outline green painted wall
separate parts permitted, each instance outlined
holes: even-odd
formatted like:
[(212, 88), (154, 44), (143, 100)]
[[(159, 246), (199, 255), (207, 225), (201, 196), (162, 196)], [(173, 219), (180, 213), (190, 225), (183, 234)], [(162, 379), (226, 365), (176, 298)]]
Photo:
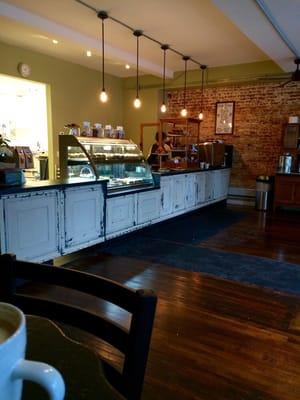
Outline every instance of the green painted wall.
[[(163, 116), (159, 111), (161, 100), (161, 91), (162, 79), (155, 77), (147, 75), (140, 77), (140, 98), (142, 102), (142, 109), (135, 109), (132, 104), (135, 97), (136, 78), (125, 78), (123, 84), (123, 110), (125, 130), (128, 136), (138, 143), (140, 142), (140, 124), (147, 122), (154, 122)], [(213, 68), (208, 68), (206, 76), (206, 85), (212, 86), (236, 84), (255, 82), (257, 78), (275, 74), (282, 74), (281, 68), (272, 61), (265, 61), (263, 62), (253, 63)], [(184, 71), (179, 71), (174, 74), (174, 79), (166, 81), (166, 86), (167, 90), (177, 89), (184, 86)], [(200, 69), (196, 70), (188, 71), (187, 76), (187, 87), (201, 87), (201, 74)], [(144, 149), (145, 156), (149, 147), (153, 142), (156, 128), (145, 130), (144, 140), (145, 144)]]
[[(157, 88), (153, 89), (149, 89), (143, 90), (142, 99), (142, 105), (140, 109), (135, 109), (133, 104), (136, 94), (135, 89), (124, 89), (124, 109), (123, 107), (124, 123), (126, 137), (130, 138), (136, 143), (140, 144), (140, 123), (156, 122), (158, 117), (159, 91)], [(144, 142), (144, 153), (146, 156), (151, 145), (154, 141), (155, 135), (157, 129), (149, 127), (145, 129)]]
[(53, 154), (48, 154), (54, 157), (54, 161), (57, 162), (57, 135), (61, 131), (66, 123), (75, 122), (81, 125), (83, 121), (99, 122), (104, 124), (123, 125), (123, 94), (122, 79), (110, 75), (106, 75), (106, 89), (110, 96), (110, 101), (106, 104), (101, 104), (98, 98), (100, 83), (100, 73), (94, 70), (75, 64), (42, 54), (25, 49), (0, 43), (0, 73), (20, 77), (17, 70), (17, 66), (20, 61), (29, 64), (32, 70), (30, 80), (41, 82), (48, 84), (51, 101), (49, 105), (51, 109), (52, 120), (49, 128), (53, 130), (49, 141)]

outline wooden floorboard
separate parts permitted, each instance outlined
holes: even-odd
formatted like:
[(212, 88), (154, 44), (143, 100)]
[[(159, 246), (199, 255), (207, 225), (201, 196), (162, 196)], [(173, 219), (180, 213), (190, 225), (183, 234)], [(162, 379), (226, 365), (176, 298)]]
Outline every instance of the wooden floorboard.
[[(134, 288), (152, 288), (159, 298), (143, 394), (143, 400), (177, 399), (222, 400), (300, 400), (300, 297), (281, 293), (193, 272), (186, 271), (127, 257), (111, 256), (99, 248), (80, 253), (75, 257), (67, 259), (69, 267), (107, 277)], [(300, 229), (298, 216), (283, 215), (264, 217), (251, 211), (245, 218), (201, 244), (202, 246), (256, 255), (300, 263), (299, 238), (294, 236)], [(64, 300), (69, 299), (92, 310), (101, 312), (127, 326), (129, 322), (129, 316), (117, 308), (100, 303), (93, 298), (56, 288), (30, 285), (25, 290)], [(121, 356), (93, 338), (88, 337), (89, 344), (117, 365), (121, 364)], [(288, 229), (293, 220), (293, 229)], [(78, 333), (74, 336), (80, 338), (82, 334)]]
[(246, 217), (242, 219), (228, 228), (223, 230), (207, 240), (201, 243), (201, 246), (245, 254), (253, 255), (271, 258), (277, 260), (300, 264), (300, 212), (280, 211), (273, 213), (258, 212), (254, 210), (249, 209)]

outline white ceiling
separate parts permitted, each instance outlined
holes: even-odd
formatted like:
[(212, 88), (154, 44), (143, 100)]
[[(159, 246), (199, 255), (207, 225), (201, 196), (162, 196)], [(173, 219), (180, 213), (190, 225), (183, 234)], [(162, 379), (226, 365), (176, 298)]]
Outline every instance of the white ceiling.
[[(246, 63), (274, 59), (286, 72), (294, 69), (293, 54), (280, 38), (253, 0), (83, 0), (98, 10), (105, 10), (112, 16), (164, 43), (168, 44), (183, 53), (211, 67)], [(94, 12), (73, 0), (0, 0), (0, 41), (28, 48), (99, 70), (101, 49), (100, 36), (101, 23)], [(105, 23), (106, 54), (105, 59), (106, 71), (114, 75), (122, 77), (135, 75), (136, 39), (129, 30), (108, 19)], [(300, 15), (300, 0), (264, 0), (279, 24), (300, 53), (299, 19)], [(140, 72), (160, 75), (162, 70), (162, 51), (158, 45), (142, 37), (140, 41)], [(185, 68), (181, 57), (168, 51), (167, 56), (167, 74), (170, 78), (174, 72)], [(193, 70), (197, 65), (189, 61), (188, 68)], [(84, 54), (89, 49), (94, 55), (89, 58)], [(128, 71), (123, 66), (128, 62), (133, 68)], [(52, 43), (53, 37), (60, 42), (56, 45)]]

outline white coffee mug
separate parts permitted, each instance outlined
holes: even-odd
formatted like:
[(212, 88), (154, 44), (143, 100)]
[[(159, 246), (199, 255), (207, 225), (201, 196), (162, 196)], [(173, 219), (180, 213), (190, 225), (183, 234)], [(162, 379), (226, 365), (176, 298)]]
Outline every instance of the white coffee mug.
[(26, 323), (24, 313), (16, 307), (10, 304), (0, 302), (0, 398), (4, 400), (20, 400), (22, 392), (22, 384), (23, 380), (30, 380), (42, 386), (47, 392), (50, 400), (61, 400), (64, 398), (65, 390), (64, 382), (59, 372), (51, 366), (47, 364), (33, 361), (25, 360), (26, 336)]

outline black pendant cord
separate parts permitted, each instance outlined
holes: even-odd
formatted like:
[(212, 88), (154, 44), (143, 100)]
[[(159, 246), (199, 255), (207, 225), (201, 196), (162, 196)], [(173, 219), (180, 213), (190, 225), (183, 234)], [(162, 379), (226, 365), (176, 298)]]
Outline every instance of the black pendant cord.
[(165, 74), (166, 66), (166, 52), (169, 48), (169, 46), (165, 44), (166, 45), (162, 45), (161, 48), (162, 49), (164, 53), (163, 54), (163, 103), (165, 106), (165, 84), (166, 78)]
[(185, 65), (184, 80), (184, 109), (186, 109), (186, 84), (187, 78), (186, 80), (187, 76), (187, 61), (191, 58), (187, 56), (183, 56), (183, 60), (185, 61)]
[(136, 98), (139, 98), (139, 38), (137, 35), (137, 56), (136, 65), (137, 69), (136, 80)]
[(187, 60), (185, 60), (185, 69), (184, 84), (184, 110), (186, 107), (186, 83), (187, 67)]
[(166, 58), (166, 50), (164, 50), (163, 68), (163, 104), (165, 104), (165, 74)]
[(200, 82), (202, 82), (201, 87), (201, 106), (200, 110), (202, 114), (203, 110), (203, 99), (204, 83), (204, 70), (203, 68), (201, 72), (202, 78), (201, 76), (202, 81)]
[(104, 80), (105, 79), (104, 76), (104, 19), (102, 19), (102, 89), (103, 93), (105, 91)]
[(204, 74), (207, 67), (205, 66), (207, 65), (203, 65), (199, 68), (201, 68), (201, 104), (200, 113), (203, 113), (203, 104), (204, 88)]
[(108, 14), (104, 11), (101, 11), (97, 14), (100, 19), (101, 19), (102, 23), (102, 28), (101, 33), (102, 31), (102, 38), (101, 36), (102, 42), (102, 92), (105, 92), (105, 87), (104, 83), (105, 77), (104, 78), (105, 73), (104, 68), (104, 49), (105, 45), (104, 36), (104, 20), (108, 18)]
[(135, 30), (133, 33), (133, 35), (137, 38), (136, 45), (136, 98), (139, 98), (139, 37), (143, 34), (141, 30)]

